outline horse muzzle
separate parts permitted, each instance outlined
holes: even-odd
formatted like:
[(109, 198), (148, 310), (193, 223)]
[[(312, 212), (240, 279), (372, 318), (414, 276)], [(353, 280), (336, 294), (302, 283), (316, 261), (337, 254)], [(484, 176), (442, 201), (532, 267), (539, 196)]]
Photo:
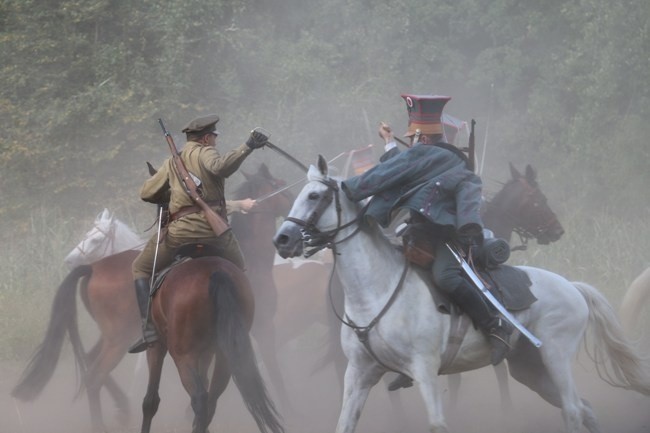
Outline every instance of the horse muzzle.
[(296, 257), (302, 255), (303, 249), (303, 236), (298, 226), (292, 226), (288, 227), (283, 224), (278, 230), (273, 239), (273, 243), (279, 255), (284, 258)]

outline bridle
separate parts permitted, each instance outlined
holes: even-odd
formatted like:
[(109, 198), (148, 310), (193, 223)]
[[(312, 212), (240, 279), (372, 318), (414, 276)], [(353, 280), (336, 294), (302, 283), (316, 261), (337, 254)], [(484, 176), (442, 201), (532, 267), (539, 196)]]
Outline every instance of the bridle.
[[(94, 229), (103, 235), (109, 241), (104, 243), (103, 250), (103, 254), (113, 250), (115, 239), (115, 235), (116, 225), (113, 219), (111, 218), (108, 228), (108, 230), (104, 230), (100, 225), (95, 225)], [(86, 239), (76, 246), (75, 249), (79, 250), (80, 254), (84, 256), (88, 254), (85, 250), (85, 245), (87, 241), (87, 237)]]
[[(333, 252), (333, 264), (328, 283), (328, 292), (332, 309), (339, 321), (353, 330), (370, 355), (381, 365), (388, 370), (403, 374), (405, 374), (387, 365), (379, 359), (370, 345), (369, 338), (369, 333), (393, 304), (403, 285), (410, 263), (405, 259), (405, 264), (398, 283), (387, 302), (377, 315), (365, 326), (359, 326), (346, 314), (345, 318), (336, 310), (332, 294), (332, 281), (337, 261), (336, 245), (346, 241), (358, 233), (361, 226), (359, 222), (368, 207), (369, 201), (358, 213), (354, 219), (341, 225), (341, 216), (340, 189), (336, 180), (327, 177), (316, 180), (326, 186), (327, 190), (320, 197), (313, 210), (306, 221), (289, 216), (284, 220), (292, 222), (302, 227), (301, 232), (303, 239), (303, 252), (306, 245), (313, 248), (308, 251), (304, 252), (304, 257), (308, 257), (325, 248), (331, 248)], [(334, 200), (337, 217), (337, 226), (332, 230), (322, 231), (317, 228), (316, 224), (326, 209), (331, 205)], [(340, 231), (356, 223), (356, 228), (352, 233), (340, 240), (335, 240)]]
[[(533, 196), (540, 190), (530, 185), (523, 177), (516, 180), (524, 187), (524, 198), (518, 204), (514, 212), (506, 214), (506, 218), (513, 222), (513, 232), (517, 234), (522, 245), (511, 248), (513, 251), (520, 250), (526, 250), (529, 239), (536, 239), (550, 228), (558, 224), (557, 216), (551, 211), (548, 212), (548, 216), (540, 223), (529, 224), (529, 218), (524, 217), (530, 213), (528, 210), (537, 206)], [(493, 206), (498, 206), (494, 203), (489, 201), (488, 205)]]
[[(288, 216), (284, 220), (292, 222), (302, 227), (301, 231), (303, 243), (303, 247), (311, 247), (310, 251), (304, 249), (304, 257), (309, 257), (321, 250), (327, 248), (331, 248), (336, 256), (336, 245), (341, 243), (354, 236), (360, 229), (359, 220), (367, 208), (367, 205), (363, 207), (354, 219), (344, 224), (341, 224), (341, 213), (342, 209), (340, 201), (340, 189), (336, 180), (328, 177), (316, 180), (327, 187), (326, 191), (320, 197), (309, 217), (305, 220)], [(330, 206), (334, 200), (337, 219), (337, 223), (335, 228), (327, 231), (322, 231), (315, 226), (326, 209)], [(345, 238), (335, 241), (340, 231), (353, 225), (356, 224), (355, 230)]]

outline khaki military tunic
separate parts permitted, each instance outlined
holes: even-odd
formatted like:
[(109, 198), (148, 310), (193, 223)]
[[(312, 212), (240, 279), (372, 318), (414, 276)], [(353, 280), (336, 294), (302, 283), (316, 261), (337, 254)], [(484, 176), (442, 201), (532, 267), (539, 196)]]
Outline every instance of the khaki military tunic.
[[(215, 147), (202, 145), (191, 141), (186, 143), (180, 154), (187, 170), (195, 179), (204, 200), (225, 220), (227, 213), (224, 191), (226, 178), (235, 173), (252, 150), (244, 144), (220, 156)], [(230, 230), (217, 237), (201, 212), (195, 212), (183, 216), (171, 222), (167, 227), (165, 236), (159, 246), (156, 267), (156, 273), (170, 264), (178, 247), (187, 243), (199, 242), (214, 245), (221, 256), (231, 261), (241, 268), (245, 269), (244, 259), (235, 236)], [(169, 211), (173, 215), (183, 209), (194, 205), (193, 200), (185, 191), (176, 173), (172, 158), (168, 158), (156, 174), (146, 180), (140, 192), (141, 199), (153, 203), (169, 203)], [(152, 272), (157, 236), (154, 235), (134, 262), (132, 267), (134, 278), (150, 278)]]

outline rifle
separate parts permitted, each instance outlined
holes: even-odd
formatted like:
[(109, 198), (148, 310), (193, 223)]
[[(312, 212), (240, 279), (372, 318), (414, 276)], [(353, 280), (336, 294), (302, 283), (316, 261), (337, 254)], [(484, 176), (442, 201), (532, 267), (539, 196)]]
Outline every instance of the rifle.
[(471, 121), (469, 140), (468, 147), (468, 151), (469, 169), (475, 173), (475, 133), (474, 133), (476, 121), (473, 118)]
[(159, 122), (162, 129), (171, 153), (176, 171), (178, 177), (184, 187), (186, 192), (199, 207), (203, 212), (208, 223), (216, 235), (219, 236), (230, 229), (226, 221), (213, 210), (202, 198), (199, 194), (197, 186), (193, 179), (188, 172), (181, 159), (174, 142), (170, 134), (166, 129), (161, 118)]

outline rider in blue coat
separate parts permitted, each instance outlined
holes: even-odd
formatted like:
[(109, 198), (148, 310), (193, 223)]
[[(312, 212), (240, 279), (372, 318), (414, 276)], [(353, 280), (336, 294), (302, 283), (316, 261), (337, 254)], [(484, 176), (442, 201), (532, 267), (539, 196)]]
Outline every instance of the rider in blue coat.
[[(381, 226), (387, 227), (398, 210), (409, 209), (411, 223), (425, 226), (433, 244), (435, 259), (432, 266), (433, 280), (436, 286), (448, 295), (473, 321), (488, 336), (492, 346), (491, 362), (496, 365), (504, 359), (509, 349), (508, 340), (511, 329), (487, 303), (477, 289), (466, 279), (460, 266), (446, 246), (446, 242), (454, 242), (466, 251), (481, 244), (483, 239), (480, 211), (482, 196), (482, 181), (469, 167), (467, 157), (459, 149), (445, 142), (441, 118), (443, 107), (451, 98), (446, 96), (414, 95), (403, 94), (409, 114), (409, 127), (406, 135), (411, 141), (411, 146), (403, 151), (398, 150), (391, 128), (384, 124), (380, 126), (379, 133), (386, 142), (385, 151), (379, 164), (362, 174), (343, 181), (342, 189), (350, 200), (357, 201), (373, 196), (364, 215), (377, 221)], [(411, 378), (402, 376), (389, 386), (391, 390), (412, 385)]]

